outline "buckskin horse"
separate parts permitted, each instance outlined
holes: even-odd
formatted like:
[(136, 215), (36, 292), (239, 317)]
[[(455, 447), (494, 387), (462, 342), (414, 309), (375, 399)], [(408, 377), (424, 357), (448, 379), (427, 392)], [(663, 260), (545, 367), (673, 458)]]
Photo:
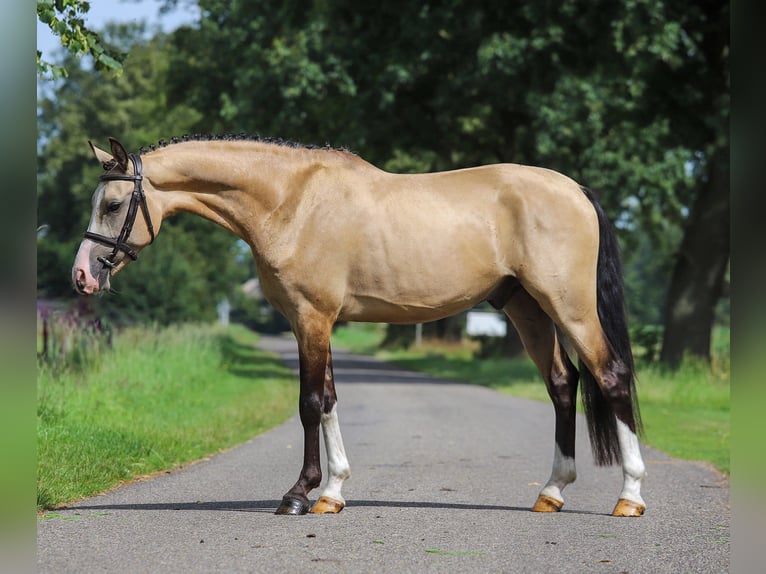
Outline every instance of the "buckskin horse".
[[(575, 426), (577, 386), (581, 377), (583, 400), (595, 462), (600, 465), (621, 464), (624, 480), (613, 516), (640, 516), (646, 507), (639, 490), (645, 471), (637, 437), (640, 421), (634, 383), (634, 368), (625, 315), (619, 251), (613, 228), (591, 191), (556, 171), (513, 164), (501, 164), (428, 174), (391, 174), (346, 151), (243, 136), (183, 136), (131, 155), (112, 137), (110, 153), (90, 145), (105, 170), (92, 197), (92, 215), (72, 268), (73, 287), (82, 295), (108, 290), (110, 279), (154, 240), (163, 219), (178, 212), (191, 212), (223, 226), (251, 246), (264, 296), (289, 322), (298, 344), (300, 369), (299, 414), (304, 432), (304, 456), (299, 478), (283, 497), (277, 514), (338, 513), (346, 506), (340, 489), (350, 474), (338, 420), (330, 343), (331, 329), (336, 321), (419, 323), (451, 316), (485, 301), (507, 313), (544, 380), (555, 410), (555, 440), (552, 473), (533, 506), (534, 511), (553, 512), (563, 508), (562, 490), (575, 480)], [(319, 499), (311, 506), (308, 493), (321, 485), (319, 427), (326, 443), (328, 479)], [(579, 373), (563, 347), (557, 328), (569, 339), (579, 359)]]

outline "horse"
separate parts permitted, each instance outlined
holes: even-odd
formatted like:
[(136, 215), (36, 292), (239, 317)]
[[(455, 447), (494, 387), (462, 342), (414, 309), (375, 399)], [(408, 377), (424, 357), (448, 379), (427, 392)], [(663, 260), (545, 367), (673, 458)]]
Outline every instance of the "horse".
[[(251, 247), (264, 296), (289, 322), (299, 349), (299, 416), (304, 435), (303, 464), (297, 481), (284, 495), (276, 514), (339, 513), (346, 505), (340, 489), (351, 473), (339, 426), (330, 341), (331, 330), (337, 321), (383, 322), (397, 324), (423, 323), (454, 315), (485, 301), (508, 316), (545, 382), (556, 415), (552, 472), (531, 510), (554, 513), (564, 506), (563, 489), (576, 479), (575, 452), (576, 397), (579, 379), (594, 459), (598, 465), (622, 464), (623, 484), (612, 515), (641, 516), (646, 507), (639, 490), (646, 471), (637, 439), (641, 424), (635, 388), (634, 366), (624, 307), (623, 281), (616, 233), (592, 191), (557, 171), (515, 164), (498, 164), (424, 174), (393, 174), (377, 168), (350, 151), (247, 136), (183, 136), (132, 155), (113, 137), (108, 152), (88, 143), (105, 170), (93, 194), (91, 219), (75, 258), (71, 276), (76, 292), (87, 295), (110, 289), (110, 280), (155, 239), (165, 218), (179, 212), (192, 212), (229, 230)], [(328, 482), (313, 506), (307, 497), (321, 482), (319, 426), (326, 443)], [(563, 345), (567, 338), (578, 358), (578, 371)]]

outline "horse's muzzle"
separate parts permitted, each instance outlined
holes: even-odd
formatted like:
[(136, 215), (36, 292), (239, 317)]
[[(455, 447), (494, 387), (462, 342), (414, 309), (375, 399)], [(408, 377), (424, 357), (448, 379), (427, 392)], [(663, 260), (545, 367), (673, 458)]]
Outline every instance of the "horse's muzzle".
[(86, 272), (82, 269), (75, 269), (73, 273), (73, 282), (75, 290), (78, 294), (85, 295), (93, 294), (99, 290), (98, 281), (88, 281), (86, 277)]

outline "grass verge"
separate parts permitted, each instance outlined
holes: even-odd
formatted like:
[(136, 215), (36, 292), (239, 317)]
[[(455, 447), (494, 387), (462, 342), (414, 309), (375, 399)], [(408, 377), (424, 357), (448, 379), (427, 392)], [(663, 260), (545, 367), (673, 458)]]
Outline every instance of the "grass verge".
[(241, 326), (219, 327), (186, 325), (160, 329), (128, 329), (116, 336), (112, 348), (104, 350), (85, 367), (74, 369), (53, 369), (41, 366), (38, 373), (37, 498), (38, 510), (51, 509), (71, 501), (109, 489), (124, 481), (181, 465), (237, 444), (282, 422), (296, 411), (297, 383), (290, 371), (276, 358), (253, 347), (258, 337)]
[[(655, 365), (639, 366), (637, 388), (645, 432), (642, 441), (675, 457), (709, 462), (725, 473), (730, 473), (730, 380), (727, 360), (715, 357), (712, 366), (688, 361), (677, 371), (665, 370)], [(377, 350), (384, 333), (384, 326), (361, 324), (352, 324), (336, 329), (332, 344), (357, 352), (366, 352), (404, 367), (449, 379), (491, 387), (508, 395), (536, 400), (549, 401), (546, 389), (533, 363), (526, 357), (512, 358), (475, 359), (473, 344), (447, 345), (426, 341), (420, 347), (406, 350)], [(718, 346), (728, 351), (728, 345), (719, 341)], [(728, 332), (723, 335), (728, 340)]]

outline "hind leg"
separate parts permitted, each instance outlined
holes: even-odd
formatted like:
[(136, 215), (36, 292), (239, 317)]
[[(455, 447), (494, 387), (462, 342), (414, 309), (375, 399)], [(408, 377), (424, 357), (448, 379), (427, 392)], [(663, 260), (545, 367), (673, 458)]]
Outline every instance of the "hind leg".
[(535, 363), (544, 379), (555, 410), (555, 440), (553, 465), (550, 478), (540, 493), (532, 510), (539, 512), (554, 512), (561, 509), (564, 502), (562, 492), (565, 487), (576, 480), (575, 453), (575, 426), (578, 373), (561, 346), (553, 322), (534, 299), (524, 289), (517, 289), (503, 308), (515, 326), (529, 355)]
[[(640, 493), (641, 483), (646, 474), (637, 436), (637, 422), (634, 413), (634, 401), (632, 383), (633, 374), (622, 360), (617, 357), (604, 337), (599, 324), (594, 321), (588, 328), (585, 324), (576, 324), (572, 330), (574, 344), (582, 361), (587, 369), (583, 374), (584, 389), (589, 380), (594, 380), (600, 392), (595, 402), (604, 401), (606, 408), (598, 407), (596, 417), (602, 419), (603, 428), (611, 428), (609, 440), (616, 442), (618, 455), (615, 462), (621, 462), (623, 474), (623, 486), (617, 503), (612, 514), (616, 516), (642, 516), (646, 506)], [(610, 417), (608, 426), (605, 417)], [(607, 458), (605, 464), (610, 462)]]
[(621, 463), (623, 472), (623, 488), (612, 514), (616, 516), (641, 516), (645, 509), (645, 504), (640, 493), (641, 483), (646, 474), (637, 436), (637, 404), (633, 395), (633, 374), (631, 370), (632, 358), (618, 356), (604, 335), (593, 298), (588, 296), (587, 289), (578, 290), (575, 284), (571, 284), (566, 298), (559, 298), (554, 302), (541, 297), (546, 309), (572, 342), (583, 365), (581, 376), (584, 400), (594, 454), (597, 464), (606, 465), (616, 462)]

